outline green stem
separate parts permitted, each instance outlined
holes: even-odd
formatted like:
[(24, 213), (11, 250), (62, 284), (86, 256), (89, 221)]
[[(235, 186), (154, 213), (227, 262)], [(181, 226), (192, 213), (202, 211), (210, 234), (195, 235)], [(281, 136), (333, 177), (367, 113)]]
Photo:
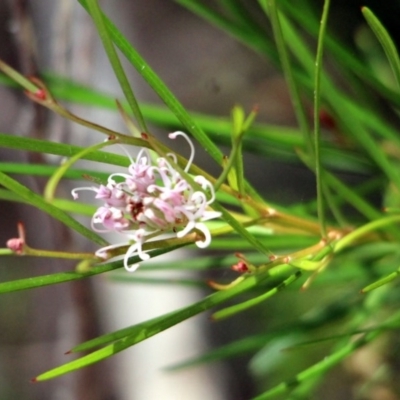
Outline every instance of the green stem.
[(97, 29), (108, 57), (125, 96), (137, 120), (142, 131), (147, 132), (148, 130), (138, 103), (132, 90), (121, 63), (117, 54), (108, 29), (103, 18), (103, 15), (98, 5), (98, 0), (87, 0), (87, 4), (89, 12), (92, 17)]
[(397, 222), (400, 222), (400, 215), (395, 215), (397, 216), (392, 216), (379, 219), (371, 222), (353, 231), (338, 241), (334, 247), (334, 252), (336, 253), (342, 250), (356, 240), (365, 235), (371, 232), (388, 225), (391, 225)]
[(381, 44), (391, 66), (394, 75), (398, 85), (400, 85), (400, 64), (399, 55), (395, 44), (391, 38), (388, 32), (379, 20), (369, 8), (364, 6), (361, 10), (368, 24), (374, 33)]
[[(215, 312), (212, 316), (212, 320), (219, 320), (227, 318), (232, 316), (238, 313), (246, 310), (257, 305), (271, 297), (301, 277), (302, 273), (301, 271), (296, 271), (296, 272), (283, 281), (275, 287), (268, 291), (262, 295), (239, 304), (225, 308), (225, 309)], [(272, 270), (270, 271), (270, 276), (273, 277)], [(286, 269), (286, 266), (283, 267)]]
[[(98, 124), (88, 121), (73, 114), (69, 111), (60, 105), (51, 95), (47, 88), (43, 84), (41, 88), (46, 91), (46, 97), (43, 99), (30, 92), (25, 94), (33, 101), (51, 110), (59, 115), (76, 123), (89, 128), (100, 132), (105, 134), (109, 137), (117, 137), (122, 139), (126, 142), (129, 142), (136, 145), (140, 145), (144, 141), (137, 138), (133, 138), (129, 136), (110, 129)], [(35, 80), (39, 82), (38, 78)]]
[(324, 43), (325, 35), (330, 3), (330, 0), (325, 0), (318, 39), (317, 53), (316, 57), (315, 66), (314, 95), (314, 144), (315, 166), (316, 177), (317, 199), (317, 211), (320, 224), (322, 237), (326, 237), (326, 223), (325, 219), (322, 175), (322, 170), (320, 152), (321, 143), (320, 120), (319, 115), (320, 111), (321, 89), (321, 78), (323, 54)]
[(239, 153), (240, 147), (240, 146), (235, 139), (233, 142), (232, 150), (228, 159), (221, 174), (217, 180), (214, 185), (214, 189), (216, 193), (222, 184), (223, 184), (232, 168), (232, 167), (236, 160)]
[[(111, 22), (107, 17), (103, 15), (103, 19), (110, 33), (112, 40), (138, 72), (147, 82), (175, 115), (185, 128), (189, 132), (193, 135), (206, 150), (217, 162), (220, 166), (222, 159), (222, 153), (213, 142), (203, 131), (178, 100), (170, 91), (161, 79), (155, 73), (139, 54)], [(87, 0), (77, 0), (87, 9), (88, 9)]]
[(0, 70), (14, 81), (16, 82), (24, 88), (29, 92), (36, 93), (40, 88), (8, 65), (7, 64), (0, 60)]
[(51, 251), (47, 250), (30, 248), (30, 247), (24, 244), (23, 254), (21, 255), (41, 257), (56, 258), (69, 259), (73, 259), (100, 260), (92, 253), (74, 253), (58, 251)]
[(58, 184), (66, 172), (73, 164), (79, 160), (84, 156), (94, 151), (99, 150), (104, 147), (118, 143), (118, 140), (112, 140), (103, 142), (87, 148), (76, 154), (67, 161), (60, 166), (51, 177), (45, 187), (44, 192), (44, 197), (46, 201), (51, 202), (54, 200), (54, 195)]
[[(48, 203), (40, 196), (15, 180), (0, 172), (0, 183), (6, 188), (15, 193), (28, 203), (33, 206), (41, 210), (62, 222), (70, 228), (75, 230), (90, 240), (102, 246), (109, 244), (102, 238), (90, 229), (88, 229), (73, 218), (53, 205)], [(41, 229), (39, 225), (37, 229)]]
[(283, 36), (278, 8), (276, 4), (276, 0), (268, 0), (268, 7), (267, 4), (267, 0), (259, 0), (260, 5), (266, 14), (269, 15), (271, 22), (275, 40), (284, 74), (290, 93), (293, 106), (296, 116), (298, 122), (306, 144), (307, 144), (308, 149), (312, 154), (313, 148), (309, 125), (307, 119), (306, 113), (300, 97), (299, 91), (292, 68), (289, 55), (285, 43), (285, 39)]
[(15, 254), (12, 250), (4, 248), (0, 249), (0, 256), (9, 255), (15, 255)]

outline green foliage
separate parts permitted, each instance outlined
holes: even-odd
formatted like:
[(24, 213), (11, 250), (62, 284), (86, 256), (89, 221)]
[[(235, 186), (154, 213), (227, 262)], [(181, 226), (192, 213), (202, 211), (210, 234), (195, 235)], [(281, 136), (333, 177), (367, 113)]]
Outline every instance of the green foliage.
[[(323, 383), (329, 371), (361, 348), (382, 337), (390, 344), (391, 334), (400, 324), (398, 285), (400, 258), (400, 176), (399, 172), (400, 138), (398, 130), (399, 91), (385, 85), (378, 72), (366, 61), (368, 55), (351, 49), (329, 30), (329, 1), (325, 0), (323, 10), (316, 11), (307, 0), (298, 1), (295, 6), (289, 1), (259, 0), (249, 13), (245, 2), (226, 0), (213, 9), (200, 1), (176, 1), (240, 41), (282, 70), (288, 86), (299, 127), (269, 125), (257, 122), (255, 109), (248, 114), (239, 106), (235, 106), (230, 117), (216, 117), (189, 112), (178, 100), (118, 29), (102, 12), (96, 0), (80, 0), (92, 18), (127, 101), (122, 103), (121, 114), (131, 112), (138, 125), (149, 136), (135, 137), (112, 131), (74, 115), (60, 105), (55, 99), (99, 108), (118, 109), (112, 97), (57, 75), (57, 71), (47, 74), (44, 82), (29, 80), (0, 62), (2, 84), (22, 86), (30, 99), (73, 121), (113, 138), (112, 142), (147, 147), (162, 156), (170, 150), (152, 136), (147, 127), (153, 124), (166, 129), (181, 129), (192, 135), (220, 167), (220, 176), (212, 177), (194, 164), (188, 172), (181, 170), (187, 161), (179, 154), (175, 165), (185, 179), (191, 180), (190, 174), (204, 176), (214, 184), (217, 199), (211, 208), (222, 213), (221, 222), (208, 223), (213, 239), (210, 247), (225, 254), (211, 257), (202, 252), (193, 261), (177, 260), (160, 264), (144, 263), (142, 270), (177, 269), (206, 272), (212, 269), (225, 270), (233, 265), (241, 275), (231, 282), (211, 282), (212, 292), (196, 303), (170, 313), (77, 345), (71, 352), (90, 351), (86, 355), (39, 375), (34, 381), (51, 379), (107, 358), (195, 315), (235, 300), (211, 316), (218, 321), (229, 317), (246, 318), (246, 313), (257, 316), (260, 333), (241, 338), (195, 360), (189, 360), (175, 369), (247, 354), (253, 354), (252, 369), (259, 382), (259, 400), (291, 394), (292, 398), (310, 398)], [(45, 140), (32, 139), (0, 133), (0, 146), (30, 152), (61, 155), (70, 158), (63, 166), (0, 163), (0, 200), (26, 203), (43, 211), (99, 246), (107, 244), (102, 237), (77, 221), (76, 215), (92, 215), (96, 208), (92, 204), (73, 203), (68, 199), (55, 197), (57, 185), (65, 179), (81, 182), (84, 175), (97, 182), (105, 182), (108, 174), (97, 172), (97, 163), (127, 168), (131, 160), (100, 149), (106, 146), (99, 135), (99, 144), (87, 149)], [(308, 203), (274, 204), (247, 181), (243, 152), (304, 166), (315, 174), (316, 198)], [(76, 270), (0, 283), (0, 293), (36, 288), (110, 272), (113, 279), (131, 283), (205, 285), (198, 279), (175, 281), (119, 272), (124, 264), (111, 258), (104, 263), (92, 253), (74, 256), (81, 261)], [(371, 10), (364, 7), (362, 13), (383, 49), (396, 81), (400, 81), (400, 60), (394, 43), (387, 31)], [(163, 107), (138, 102), (121, 65), (116, 48), (121, 52), (164, 103)], [(195, 243), (196, 235), (150, 242), (143, 245), (152, 258)], [(45, 194), (35, 193), (7, 174), (46, 176), (50, 181)], [(24, 249), (15, 256), (72, 257), (64, 248), (54, 252), (31, 248), (25, 243)], [(325, 347), (320, 359), (309, 363), (298, 352), (300, 348), (308, 354), (322, 341)], [(275, 348), (287, 349), (285, 369), (275, 359)], [(277, 312), (268, 328), (262, 321), (269, 307)], [(88, 169), (75, 169), (73, 163), (82, 159), (96, 164)], [(313, 103), (313, 119), (307, 114), (304, 100), (307, 96)], [(362, 176), (362, 183), (352, 186), (345, 179), (355, 175)], [(391, 115), (391, 123), (377, 102), (383, 98)], [(232, 146), (226, 158), (219, 149), (220, 145)], [(338, 71), (346, 80), (340, 84), (332, 71)], [(126, 246), (117, 249), (113, 256), (124, 254)], [(0, 255), (10, 256), (10, 249), (0, 249)], [(267, 374), (274, 385), (263, 386)], [(297, 306), (285, 309), (290, 298)], [(378, 191), (380, 200), (370, 200)]]

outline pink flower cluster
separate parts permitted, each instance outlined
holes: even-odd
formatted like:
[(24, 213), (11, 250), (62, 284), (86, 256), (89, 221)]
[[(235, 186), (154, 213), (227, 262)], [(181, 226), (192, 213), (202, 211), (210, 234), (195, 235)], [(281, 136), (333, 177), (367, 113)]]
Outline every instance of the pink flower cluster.
[[(137, 156), (136, 161), (132, 160), (127, 173), (115, 173), (110, 175), (106, 184), (98, 187), (85, 187), (72, 190), (73, 199), (79, 198), (77, 192), (81, 190), (90, 190), (96, 192), (95, 198), (104, 202), (93, 215), (91, 225), (96, 232), (117, 232), (128, 236), (130, 246), (124, 257), (124, 266), (129, 271), (137, 270), (139, 263), (129, 265), (128, 261), (130, 257), (136, 255), (144, 261), (151, 257), (141, 248), (144, 242), (161, 234), (171, 233), (179, 239), (195, 229), (203, 233), (204, 240), (195, 242), (197, 246), (201, 248), (207, 247), (211, 241), (211, 236), (208, 227), (202, 222), (220, 217), (221, 213), (209, 210), (209, 205), (214, 201), (215, 197), (213, 186), (204, 176), (195, 176), (194, 181), (201, 187), (202, 191), (194, 190), (190, 184), (175, 170), (166, 158), (159, 158), (153, 166), (148, 149), (142, 149)], [(185, 137), (191, 148), (191, 156), (184, 172), (188, 172), (194, 156), (193, 144), (185, 133), (178, 131), (168, 135), (172, 139), (181, 136)], [(104, 259), (108, 258), (108, 251), (126, 244), (124, 243), (105, 247), (97, 251), (96, 255)], [(173, 153), (168, 155), (176, 163), (176, 157)]]

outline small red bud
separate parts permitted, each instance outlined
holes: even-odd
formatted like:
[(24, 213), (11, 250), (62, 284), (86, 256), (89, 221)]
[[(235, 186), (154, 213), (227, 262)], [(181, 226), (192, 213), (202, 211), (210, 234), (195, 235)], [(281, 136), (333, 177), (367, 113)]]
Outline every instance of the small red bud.
[(11, 250), (17, 254), (22, 254), (24, 245), (24, 240), (21, 238), (12, 238), (7, 241), (6, 246)]
[(244, 273), (248, 272), (249, 270), (248, 266), (247, 265), (244, 261), (239, 261), (239, 262), (231, 267), (235, 272)]
[(36, 98), (38, 98), (40, 100), (45, 100), (46, 98), (46, 93), (44, 89), (39, 88), (34, 94)]

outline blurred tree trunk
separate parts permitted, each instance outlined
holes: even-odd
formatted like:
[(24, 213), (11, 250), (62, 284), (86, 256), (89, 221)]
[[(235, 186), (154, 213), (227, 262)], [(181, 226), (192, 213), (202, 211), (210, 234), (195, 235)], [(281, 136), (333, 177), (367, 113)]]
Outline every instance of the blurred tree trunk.
[[(85, 280), (80, 282), (55, 286), (24, 292), (2, 295), (0, 303), (0, 319), (2, 323), (0, 334), (0, 398), (48, 400), (63, 399), (104, 400), (116, 399), (112, 375), (110, 371), (111, 363), (103, 363), (53, 381), (32, 385), (28, 381), (38, 374), (70, 360), (71, 356), (63, 356), (73, 345), (100, 334), (100, 320), (94, 301), (91, 281)], [(7, 2), (0, 2), (0, 57), (28, 76), (40, 76), (43, 70), (56, 68), (66, 73), (77, 60), (70, 59), (71, 50), (78, 51), (70, 41), (72, 27), (68, 23), (74, 12), (79, 12), (80, 6), (76, 2), (43, 0), (35, 1), (11, 0)], [(67, 141), (68, 124), (55, 120), (45, 109), (32, 104), (18, 91), (0, 88), (0, 101), (2, 108), (0, 123), (2, 133)], [(73, 243), (75, 250), (79, 244), (62, 225), (41, 212), (25, 205), (0, 202), (1, 222), (0, 238), (3, 248), (7, 239), (16, 236), (16, 225), (19, 220), (26, 226), (28, 243), (34, 247), (50, 249), (69, 248)], [(1, 280), (3, 281), (73, 269), (75, 264), (58, 260), (10, 257), (1, 259)], [(41, 154), (29, 154), (0, 148), (0, 157), (2, 161), (42, 163), (46, 161)], [(17, 178), (36, 192), (42, 192), (44, 182), (33, 177)], [(85, 58), (91, 58), (91, 53), (82, 53), (79, 66), (85, 65)]]

